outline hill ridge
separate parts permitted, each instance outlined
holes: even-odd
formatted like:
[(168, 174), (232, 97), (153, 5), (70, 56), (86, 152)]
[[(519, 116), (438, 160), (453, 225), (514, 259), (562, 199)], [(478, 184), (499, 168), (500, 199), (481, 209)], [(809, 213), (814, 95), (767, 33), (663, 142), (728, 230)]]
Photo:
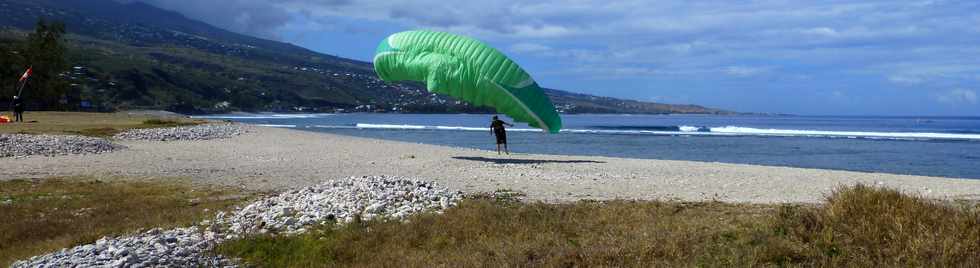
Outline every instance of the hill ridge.
[[(183, 113), (213, 113), (235, 111), (307, 112), (360, 111), (410, 112), (423, 113), (492, 112), (490, 108), (472, 106), (449, 97), (428, 93), (422, 85), (415, 83), (384, 83), (374, 73), (371, 63), (317, 52), (292, 44), (235, 33), (189, 18), (177, 12), (161, 9), (139, 1), (124, 3), (111, 0), (0, 0), (0, 26), (9, 26), (18, 30), (5, 30), (0, 36), (0, 43), (14, 42), (41, 17), (65, 22), (69, 35), (69, 61), (74, 67), (66, 74), (72, 86), (68, 96), (82, 109), (105, 109), (160, 108)], [(728, 114), (732, 112), (695, 105), (676, 105), (629, 100), (547, 89), (548, 94), (562, 113), (689, 113)]]

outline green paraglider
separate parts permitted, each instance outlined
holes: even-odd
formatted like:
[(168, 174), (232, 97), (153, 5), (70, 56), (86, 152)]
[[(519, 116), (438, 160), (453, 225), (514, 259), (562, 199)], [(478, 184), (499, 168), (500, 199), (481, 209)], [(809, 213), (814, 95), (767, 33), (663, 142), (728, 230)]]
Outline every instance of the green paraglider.
[(550, 100), (532, 77), (515, 63), (497, 50), (475, 39), (448, 33), (429, 31), (407, 31), (394, 34), (388, 37), (378, 46), (374, 60), (374, 69), (381, 79), (392, 82), (405, 80), (424, 82), (430, 92), (449, 95), (478, 106), (489, 106), (517, 121), (523, 122), (551, 133), (557, 133), (562, 127), (561, 119)]

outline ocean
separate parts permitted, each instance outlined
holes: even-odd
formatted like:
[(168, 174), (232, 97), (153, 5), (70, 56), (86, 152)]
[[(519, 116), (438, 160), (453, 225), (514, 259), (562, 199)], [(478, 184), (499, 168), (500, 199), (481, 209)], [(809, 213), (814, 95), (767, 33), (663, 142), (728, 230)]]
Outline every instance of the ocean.
[[(547, 134), (523, 124), (508, 129), (508, 142), (512, 152), (523, 153), (602, 156), (750, 164), (980, 179), (980, 117), (888, 117), (866, 116), (725, 116), (703, 115), (622, 115), (588, 114), (584, 115), (563, 115), (564, 129), (558, 134)], [(489, 150), (495, 150), (494, 139), (488, 129), (490, 115), (456, 114), (230, 114), (202, 116), (197, 118), (222, 119), (254, 124), (354, 136)]]

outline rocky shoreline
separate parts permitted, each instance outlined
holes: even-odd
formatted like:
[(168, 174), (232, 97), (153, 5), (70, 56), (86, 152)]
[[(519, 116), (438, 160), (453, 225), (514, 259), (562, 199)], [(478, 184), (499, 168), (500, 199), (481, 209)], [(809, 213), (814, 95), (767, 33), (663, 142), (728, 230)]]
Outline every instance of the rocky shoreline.
[(0, 134), (0, 158), (7, 157), (49, 156), (84, 154), (99, 154), (127, 148), (112, 141), (117, 140), (142, 141), (195, 141), (230, 138), (247, 133), (246, 127), (239, 124), (205, 124), (193, 126), (163, 128), (131, 129), (115, 135), (110, 139), (73, 135), (51, 135), (43, 134), (39, 135), (25, 134)]
[(113, 143), (106, 139), (72, 135), (42, 135), (20, 134), (0, 134), (0, 157), (23, 157), (37, 155), (48, 156), (52, 156), (74, 154), (96, 154), (108, 152), (125, 147)]
[(247, 132), (244, 126), (237, 124), (202, 124), (202, 125), (162, 128), (131, 129), (113, 136), (114, 139), (123, 140), (171, 141), (182, 140), (207, 140), (228, 138), (241, 135)]
[(289, 191), (259, 200), (231, 213), (218, 213), (214, 219), (205, 221), (196, 226), (166, 230), (154, 229), (133, 235), (114, 238), (104, 237), (94, 243), (74, 247), (16, 262), (11, 267), (192, 267), (196, 266), (219, 267), (238, 267), (237, 261), (221, 256), (216, 256), (210, 252), (218, 243), (250, 234), (295, 234), (305, 232), (307, 228), (319, 225), (346, 224), (357, 218), (399, 220), (416, 213), (429, 212), (439, 212), (458, 203), (463, 197), (461, 192), (448, 190), (426, 181), (413, 178), (377, 176), (364, 176), (333, 180), (320, 184)]

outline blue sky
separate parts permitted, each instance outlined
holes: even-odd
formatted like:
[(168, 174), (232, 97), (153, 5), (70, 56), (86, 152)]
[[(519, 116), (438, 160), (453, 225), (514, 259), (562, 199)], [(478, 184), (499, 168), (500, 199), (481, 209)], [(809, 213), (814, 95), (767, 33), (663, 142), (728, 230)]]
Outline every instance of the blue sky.
[(265, 0), (143, 0), (232, 31), (293, 43), (322, 53), (369, 61), (378, 42), (391, 33), (413, 29), (441, 30), (476, 37), (503, 51), (530, 72), (542, 86), (599, 95), (669, 103), (689, 103), (739, 111), (823, 115), (953, 115), (980, 116), (980, 2), (972, 1), (611, 1), (576, 0), (564, 1), (462, 1), (448, 5), (446, 1)]

